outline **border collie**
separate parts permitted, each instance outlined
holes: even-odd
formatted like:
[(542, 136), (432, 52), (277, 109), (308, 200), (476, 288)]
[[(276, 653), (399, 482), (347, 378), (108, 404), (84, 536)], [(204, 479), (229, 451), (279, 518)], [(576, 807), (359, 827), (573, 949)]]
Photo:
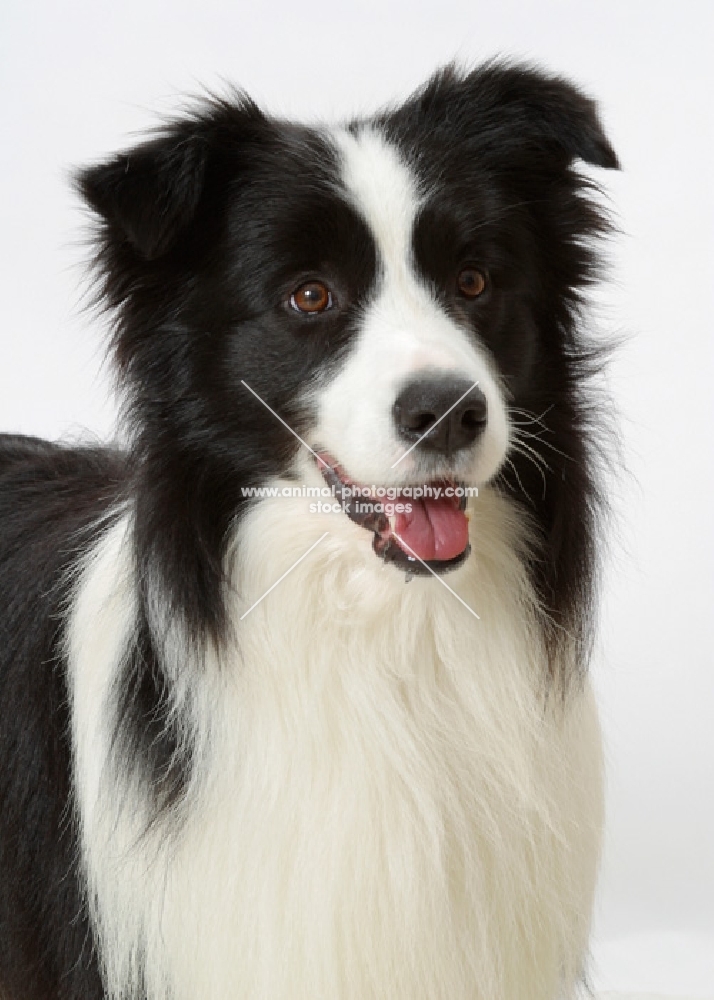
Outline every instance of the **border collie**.
[(242, 94), (203, 101), (136, 148), (78, 173), (77, 186), (94, 217), (98, 297), (113, 316), (112, 352), (124, 394), (124, 447), (73, 447), (12, 435), (0, 438), (0, 748), (0, 995), (7, 1000), (547, 1000), (573, 996), (583, 978), (601, 828), (601, 760), (597, 717), (586, 678), (594, 605), (599, 503), (592, 378), (600, 356), (581, 328), (585, 291), (598, 275), (598, 244), (609, 228), (595, 185), (576, 163), (617, 167), (592, 101), (566, 81), (528, 67), (491, 62), (469, 73), (445, 68), (402, 105), (337, 127), (305, 126), (268, 116)]

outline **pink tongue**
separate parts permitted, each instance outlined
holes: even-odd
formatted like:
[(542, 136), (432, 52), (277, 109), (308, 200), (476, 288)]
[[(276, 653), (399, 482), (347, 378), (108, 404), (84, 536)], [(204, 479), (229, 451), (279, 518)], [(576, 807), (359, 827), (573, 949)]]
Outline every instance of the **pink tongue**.
[[(396, 513), (395, 532), (418, 557), (425, 561), (437, 560), (442, 561), (452, 559), (461, 554), (468, 544), (468, 522), (464, 512), (455, 507), (453, 501), (444, 498), (436, 499), (428, 498), (424, 500), (411, 501), (411, 513)], [(405, 549), (409, 555), (413, 554)]]

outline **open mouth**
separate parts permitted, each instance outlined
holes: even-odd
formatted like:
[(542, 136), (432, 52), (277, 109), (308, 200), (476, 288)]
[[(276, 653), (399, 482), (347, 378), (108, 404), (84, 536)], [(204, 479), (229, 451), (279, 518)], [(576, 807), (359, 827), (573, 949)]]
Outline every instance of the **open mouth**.
[(463, 485), (448, 479), (434, 480), (420, 489), (422, 496), (416, 496), (416, 488), (395, 489), (387, 500), (372, 487), (363, 486), (353, 480), (330, 454), (322, 452), (317, 454), (317, 463), (325, 481), (341, 504), (344, 512), (353, 522), (373, 533), (372, 548), (379, 558), (404, 570), (408, 576), (447, 572), (458, 567), (467, 559), (470, 552), (465, 490), (458, 488)]

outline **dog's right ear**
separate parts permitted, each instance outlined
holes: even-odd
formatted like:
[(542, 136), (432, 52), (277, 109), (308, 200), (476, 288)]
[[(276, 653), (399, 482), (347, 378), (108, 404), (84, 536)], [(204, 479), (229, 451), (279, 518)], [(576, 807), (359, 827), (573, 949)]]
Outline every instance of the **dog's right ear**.
[(80, 194), (114, 236), (127, 241), (145, 260), (153, 260), (166, 252), (192, 220), (200, 202), (204, 183), (209, 146), (208, 139), (196, 125), (192, 132), (185, 126), (107, 161), (80, 171), (76, 180)]
[(194, 219), (205, 191), (210, 162), (220, 148), (224, 153), (234, 145), (239, 148), (248, 135), (265, 120), (259, 109), (244, 94), (236, 93), (226, 100), (212, 99), (200, 105), (196, 114), (171, 123), (159, 136), (105, 162), (80, 170), (74, 180), (81, 196), (103, 223), (105, 240), (128, 243), (141, 259), (149, 261), (159, 258), (172, 248)]

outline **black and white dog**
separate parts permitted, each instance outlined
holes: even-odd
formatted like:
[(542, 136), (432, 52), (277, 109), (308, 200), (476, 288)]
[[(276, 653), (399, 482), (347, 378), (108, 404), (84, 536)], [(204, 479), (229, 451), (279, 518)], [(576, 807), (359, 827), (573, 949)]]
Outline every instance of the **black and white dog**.
[(9, 1000), (547, 1000), (573, 996), (583, 972), (601, 829), (601, 765), (597, 718), (585, 675), (591, 630), (599, 502), (589, 383), (599, 357), (578, 326), (585, 289), (598, 274), (596, 243), (608, 228), (593, 185), (573, 163), (618, 166), (590, 100), (565, 81), (522, 66), (493, 63), (467, 74), (442, 70), (402, 106), (335, 128), (307, 127), (269, 117), (244, 96), (208, 101), (141, 146), (80, 174), (77, 186), (95, 215), (99, 294), (114, 316), (113, 354), (125, 393), (126, 450), (68, 447), (16, 436), (0, 438), (0, 997)]

